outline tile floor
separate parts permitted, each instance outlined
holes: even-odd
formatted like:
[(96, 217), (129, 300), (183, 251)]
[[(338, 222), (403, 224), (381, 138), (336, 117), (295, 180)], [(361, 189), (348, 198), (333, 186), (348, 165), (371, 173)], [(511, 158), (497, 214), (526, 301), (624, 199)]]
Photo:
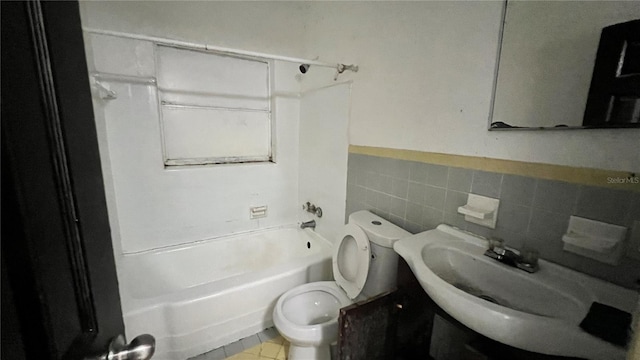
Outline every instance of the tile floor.
[(259, 333), (226, 345), (208, 352), (189, 359), (190, 360), (221, 360), (225, 359), (232, 360), (286, 360), (289, 347), (289, 343), (273, 328), (269, 328)]

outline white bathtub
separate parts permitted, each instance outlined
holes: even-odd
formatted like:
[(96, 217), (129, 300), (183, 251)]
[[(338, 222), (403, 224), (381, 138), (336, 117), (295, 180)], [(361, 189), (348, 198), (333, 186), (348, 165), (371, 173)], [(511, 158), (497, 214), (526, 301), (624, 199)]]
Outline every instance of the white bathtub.
[(137, 254), (126, 255), (118, 262), (122, 303), (127, 339), (143, 333), (150, 333), (156, 337), (156, 359), (183, 360), (253, 334), (273, 325), (272, 310), (279, 296), (287, 290), (304, 283), (331, 279), (331, 244), (311, 230), (290, 227), (248, 233), (209, 240), (193, 244)]

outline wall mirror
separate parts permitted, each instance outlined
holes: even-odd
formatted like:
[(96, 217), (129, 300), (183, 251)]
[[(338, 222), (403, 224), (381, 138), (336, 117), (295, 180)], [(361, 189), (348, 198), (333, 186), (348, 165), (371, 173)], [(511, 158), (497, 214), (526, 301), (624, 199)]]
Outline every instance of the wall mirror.
[[(580, 129), (598, 127), (640, 127), (640, 123), (599, 126), (582, 126), (602, 29), (607, 26), (640, 19), (640, 7), (637, 2), (615, 1), (507, 1), (505, 3), (503, 25), (492, 107), (489, 122), (489, 130)], [(631, 112), (640, 111), (640, 98), (629, 100), (626, 106), (631, 108)], [(634, 51), (640, 52), (640, 42), (638, 42)]]

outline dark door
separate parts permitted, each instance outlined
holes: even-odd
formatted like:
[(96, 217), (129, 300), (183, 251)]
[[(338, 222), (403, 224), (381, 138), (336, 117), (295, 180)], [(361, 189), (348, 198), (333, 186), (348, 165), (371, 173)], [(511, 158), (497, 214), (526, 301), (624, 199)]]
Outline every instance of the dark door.
[(2, 359), (77, 359), (106, 350), (109, 341), (124, 330), (104, 192), (78, 6), (77, 2), (3, 2), (1, 6), (1, 43), (2, 211)]
[(356, 303), (340, 309), (339, 320), (338, 353), (338, 359), (345, 360), (382, 360), (394, 358), (396, 336), (398, 321), (398, 291), (384, 293), (370, 299)]
[(583, 126), (604, 127), (640, 127), (640, 19), (606, 27), (602, 31), (598, 49), (583, 122)]

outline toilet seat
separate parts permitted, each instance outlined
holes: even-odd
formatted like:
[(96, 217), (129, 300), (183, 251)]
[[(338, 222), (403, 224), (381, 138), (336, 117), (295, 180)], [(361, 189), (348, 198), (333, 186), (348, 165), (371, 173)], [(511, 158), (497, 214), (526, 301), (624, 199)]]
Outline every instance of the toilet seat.
[(345, 292), (350, 299), (354, 299), (361, 293), (367, 279), (371, 258), (371, 247), (367, 236), (363, 229), (356, 225), (352, 224), (347, 224), (342, 230), (338, 238), (339, 240), (334, 249), (333, 260), (333, 268), (334, 278), (336, 282)]

